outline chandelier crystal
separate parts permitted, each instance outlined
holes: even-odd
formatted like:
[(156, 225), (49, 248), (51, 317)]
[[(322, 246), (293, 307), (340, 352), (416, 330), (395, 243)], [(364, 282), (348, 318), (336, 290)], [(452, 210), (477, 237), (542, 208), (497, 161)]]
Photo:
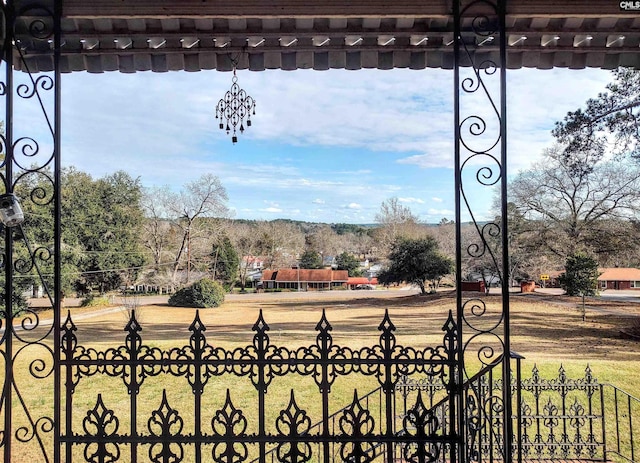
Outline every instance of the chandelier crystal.
[(216, 107), (216, 119), (220, 119), (219, 128), (226, 131), (227, 134), (232, 133), (232, 144), (238, 141), (237, 134), (237, 130), (242, 134), (245, 129), (245, 117), (246, 119), (246, 127), (251, 127), (251, 114), (255, 115), (255, 100), (250, 96), (237, 83), (236, 70), (234, 66), (233, 73), (232, 86), (219, 101)]

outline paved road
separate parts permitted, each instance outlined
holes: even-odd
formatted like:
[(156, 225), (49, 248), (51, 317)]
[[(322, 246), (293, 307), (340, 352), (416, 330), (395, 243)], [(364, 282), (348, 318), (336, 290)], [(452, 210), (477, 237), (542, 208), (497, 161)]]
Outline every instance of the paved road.
[[(589, 304), (591, 302), (601, 300), (634, 303), (640, 303), (640, 292), (629, 290), (608, 290), (600, 293), (600, 296), (585, 298), (585, 309), (590, 311), (608, 314), (625, 317), (638, 317), (637, 313), (630, 313), (620, 309), (594, 306)], [(564, 295), (564, 290), (556, 288), (548, 288), (546, 289), (536, 289), (535, 293), (531, 293), (523, 294), (524, 297), (535, 298), (555, 305), (572, 308), (576, 308), (579, 304), (564, 300), (560, 300), (554, 296)]]
[[(599, 293), (599, 297), (606, 300), (623, 301), (631, 301), (640, 302), (640, 290), (606, 290)], [(555, 295), (564, 295), (564, 290), (557, 288), (536, 288), (536, 294)]]

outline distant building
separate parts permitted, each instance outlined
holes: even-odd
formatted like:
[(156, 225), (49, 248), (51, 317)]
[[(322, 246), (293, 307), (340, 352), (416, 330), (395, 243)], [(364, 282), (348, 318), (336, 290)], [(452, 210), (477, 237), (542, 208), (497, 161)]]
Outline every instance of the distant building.
[(601, 290), (611, 289), (615, 290), (636, 289), (640, 289), (640, 269), (634, 268), (601, 268), (599, 270), (601, 274), (598, 278), (598, 285)]
[(264, 266), (264, 258), (258, 256), (254, 256), (248, 255), (250, 256), (243, 256), (241, 260), (241, 267), (251, 270), (262, 270)]
[(286, 289), (307, 291), (308, 290), (329, 290), (333, 289), (346, 288), (348, 277), (348, 271), (344, 270), (320, 269), (280, 269), (278, 270), (265, 270), (262, 274), (262, 285), (263, 289)]
[(323, 259), (323, 267), (327, 267), (334, 268), (334, 270), (337, 266), (336, 258), (333, 256), (325, 256)]
[(366, 274), (373, 277), (378, 275), (383, 269), (383, 267), (380, 263), (370, 264), (367, 259), (367, 261), (368, 267), (366, 271)]

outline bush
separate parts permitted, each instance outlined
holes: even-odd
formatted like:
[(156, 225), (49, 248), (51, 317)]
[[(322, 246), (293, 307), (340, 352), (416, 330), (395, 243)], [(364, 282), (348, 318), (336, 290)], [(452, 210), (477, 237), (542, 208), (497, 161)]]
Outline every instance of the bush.
[(95, 296), (90, 294), (82, 299), (80, 306), (83, 307), (106, 307), (111, 305), (108, 296)]
[(206, 308), (217, 307), (224, 302), (225, 290), (221, 284), (206, 278), (204, 278), (189, 286), (181, 289), (169, 297), (168, 303), (170, 306), (183, 307)]

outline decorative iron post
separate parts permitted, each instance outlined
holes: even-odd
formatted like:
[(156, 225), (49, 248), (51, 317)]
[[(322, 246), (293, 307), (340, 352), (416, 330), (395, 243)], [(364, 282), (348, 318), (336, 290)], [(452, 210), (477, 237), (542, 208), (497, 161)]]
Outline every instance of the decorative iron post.
[[(0, 192), (15, 199), (24, 213), (23, 221), (5, 221), (0, 239), (4, 241), (0, 273), (4, 290), (0, 324), (0, 349), (3, 361), (2, 390), (0, 413), (3, 418), (0, 446), (5, 462), (14, 461), (19, 447), (27, 449), (36, 461), (61, 462), (59, 434), (61, 402), (60, 397), (60, 314), (61, 280), (60, 253), (60, 78), (59, 70), (61, 2), (57, 0), (46, 5), (8, 1), (0, 5), (3, 35), (2, 52), (3, 79), (0, 83), (0, 96), (4, 105), (3, 127), (0, 136)], [(27, 306), (24, 294), (30, 290), (35, 293), (42, 291), (45, 303), (53, 312), (53, 323), (47, 324), (41, 322), (39, 313)], [(25, 59), (33, 52), (51, 54), (54, 69), (30, 69)]]
[[(451, 411), (451, 419), (456, 419), (460, 448), (457, 455), (451, 455), (451, 460), (458, 458), (461, 463), (496, 458), (511, 463), (512, 453), (511, 389), (504, 386), (502, 396), (484, 400), (474, 386), (464, 389), (463, 384), (483, 367), (502, 365), (502, 379), (508, 384), (510, 380), (509, 285), (509, 266), (507, 220), (507, 188), (506, 165), (507, 148), (506, 125), (506, 36), (505, 32), (506, 0), (456, 0), (453, 5), (454, 23), (454, 91), (456, 219), (457, 311), (458, 336), (457, 413)], [(488, 275), (489, 285), (496, 280), (499, 284), (501, 296), (477, 295), (470, 296), (461, 290), (465, 274)], [(498, 217), (487, 217), (487, 205), (496, 195), (500, 198), (501, 212)], [(481, 440), (486, 435), (490, 435), (492, 455), (484, 455)], [(473, 234), (463, 233), (462, 223), (472, 223)], [(468, 188), (472, 184), (487, 192), (470, 194)], [(495, 432), (498, 424), (502, 432)]]

